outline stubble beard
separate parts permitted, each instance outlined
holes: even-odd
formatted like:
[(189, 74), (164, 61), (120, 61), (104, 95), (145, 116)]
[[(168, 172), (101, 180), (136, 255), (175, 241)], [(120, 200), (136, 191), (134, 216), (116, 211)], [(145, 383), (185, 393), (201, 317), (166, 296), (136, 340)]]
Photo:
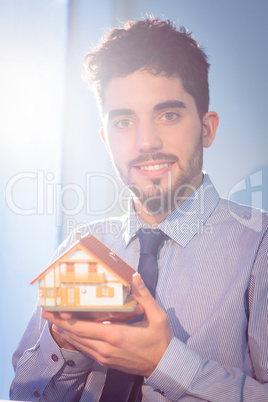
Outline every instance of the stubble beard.
[[(135, 161), (131, 162), (129, 167), (129, 171), (127, 175), (114, 163), (115, 168), (120, 179), (125, 186), (128, 187), (137, 206), (136, 211), (144, 212), (151, 215), (165, 215), (170, 213), (180, 205), (190, 194), (194, 192), (196, 188), (195, 183), (202, 170), (203, 160), (203, 155), (202, 136), (200, 136), (200, 141), (197, 145), (186, 169), (182, 167), (179, 159), (175, 156), (178, 169), (177, 177), (173, 180), (174, 175), (171, 171), (167, 173), (167, 178), (163, 180), (165, 181), (164, 187), (161, 183), (163, 179), (159, 178), (152, 178), (151, 183), (142, 188), (139, 184), (134, 183), (131, 177), (131, 166), (135, 164)], [(146, 159), (150, 160), (154, 159), (153, 155), (144, 156), (144, 162)], [(154, 158), (164, 159), (162, 153), (160, 158), (157, 154)], [(166, 155), (167, 161), (171, 155)]]
[(172, 184), (172, 174), (168, 173), (167, 183), (166, 187), (161, 186), (161, 179), (154, 179), (151, 184), (147, 185), (143, 191), (137, 191), (137, 187), (133, 187), (132, 192), (133, 197), (136, 204), (142, 208), (136, 208), (137, 212), (138, 211), (144, 212), (150, 215), (165, 215), (169, 214), (181, 204), (182, 204), (189, 195), (190, 194), (195, 191), (195, 187), (191, 183), (190, 178), (183, 172), (179, 175)]
[(170, 213), (180, 205), (190, 194), (194, 192), (196, 188), (194, 185), (195, 179), (199, 176), (202, 169), (203, 156), (201, 151), (198, 159), (194, 158), (190, 161), (187, 171), (183, 170), (178, 161), (179, 175), (173, 180), (173, 176), (171, 172), (167, 173), (164, 186), (161, 184), (162, 179), (158, 178), (151, 179), (151, 183), (142, 188), (140, 185), (133, 183), (130, 176), (125, 177), (123, 173), (117, 168), (118, 175), (125, 186), (127, 186), (130, 191), (136, 206), (136, 211), (144, 212), (150, 215), (165, 215)]

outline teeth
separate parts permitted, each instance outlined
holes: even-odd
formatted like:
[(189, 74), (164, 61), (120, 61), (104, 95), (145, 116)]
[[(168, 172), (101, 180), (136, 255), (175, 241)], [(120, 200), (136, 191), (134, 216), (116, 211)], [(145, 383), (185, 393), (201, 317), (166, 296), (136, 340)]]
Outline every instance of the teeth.
[(169, 166), (171, 164), (169, 163), (166, 163), (162, 164), (158, 164), (154, 165), (142, 166), (139, 168), (142, 170), (158, 170)]

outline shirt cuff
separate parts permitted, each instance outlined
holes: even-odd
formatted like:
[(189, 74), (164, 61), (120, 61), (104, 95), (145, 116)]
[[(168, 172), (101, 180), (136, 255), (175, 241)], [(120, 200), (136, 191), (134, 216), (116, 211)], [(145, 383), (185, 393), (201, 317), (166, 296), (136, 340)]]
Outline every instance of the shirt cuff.
[(144, 384), (149, 386), (170, 400), (178, 400), (187, 390), (202, 364), (203, 359), (195, 352), (178, 339), (173, 337), (165, 353), (153, 373), (146, 379)]
[(92, 370), (95, 361), (91, 358), (83, 354), (82, 352), (69, 350), (62, 348), (60, 348), (53, 338), (50, 332), (50, 327), (48, 323), (46, 323), (41, 336), (40, 341), (40, 347), (43, 358), (45, 362), (50, 369), (56, 373), (63, 367), (63, 372), (66, 374), (77, 374)]

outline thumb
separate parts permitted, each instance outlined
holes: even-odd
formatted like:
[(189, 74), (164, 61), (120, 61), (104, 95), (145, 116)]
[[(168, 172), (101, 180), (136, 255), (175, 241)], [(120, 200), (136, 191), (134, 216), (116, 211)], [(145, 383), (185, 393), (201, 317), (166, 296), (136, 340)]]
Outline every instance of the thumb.
[(149, 320), (149, 316), (154, 315), (157, 309), (158, 312), (160, 308), (153, 297), (148, 289), (145, 285), (139, 273), (135, 273), (132, 278), (132, 283), (131, 288), (132, 294), (136, 301), (143, 307), (147, 317)]

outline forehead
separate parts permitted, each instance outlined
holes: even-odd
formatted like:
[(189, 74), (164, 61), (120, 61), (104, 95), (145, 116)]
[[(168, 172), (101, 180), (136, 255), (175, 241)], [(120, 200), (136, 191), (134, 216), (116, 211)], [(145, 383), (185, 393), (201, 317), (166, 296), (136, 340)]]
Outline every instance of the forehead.
[(127, 108), (135, 111), (142, 110), (149, 108), (152, 109), (157, 104), (172, 100), (177, 100), (188, 104), (194, 101), (193, 97), (184, 90), (181, 79), (178, 77), (167, 77), (160, 75), (154, 75), (151, 73), (144, 71), (137, 71), (125, 77), (118, 77), (111, 79), (104, 90), (104, 101), (103, 110), (104, 114), (108, 113), (111, 109), (123, 108)]

